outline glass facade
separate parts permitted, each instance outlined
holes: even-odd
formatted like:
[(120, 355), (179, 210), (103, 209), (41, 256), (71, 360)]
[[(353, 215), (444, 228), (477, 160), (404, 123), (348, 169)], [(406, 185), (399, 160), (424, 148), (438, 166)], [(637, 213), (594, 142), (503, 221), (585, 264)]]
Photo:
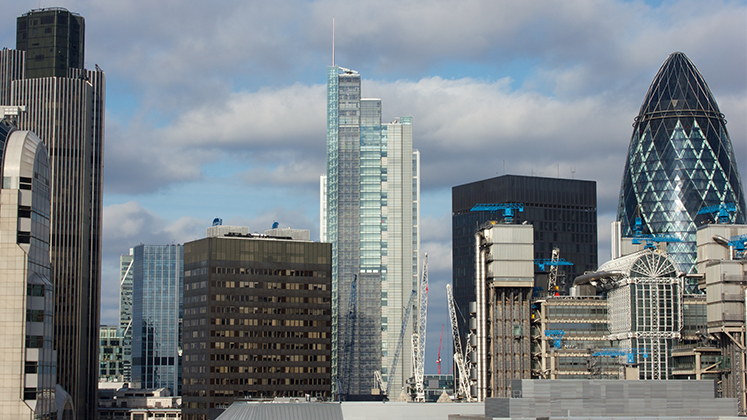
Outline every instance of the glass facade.
[(132, 299), (133, 277), (134, 273), (133, 266), (133, 250), (131, 249), (129, 255), (120, 255), (120, 302), (119, 311), (120, 315), (119, 330), (123, 340), (123, 381), (127, 382), (131, 382), (132, 344)]
[[(713, 220), (713, 215), (697, 213), (704, 207), (725, 204), (735, 204), (736, 212), (730, 216), (733, 223), (745, 223), (745, 198), (731, 142), (726, 127), (726, 121), (703, 77), (684, 53), (677, 52), (670, 55), (659, 70), (646, 95), (635, 122), (622, 181), (618, 211), (623, 236), (632, 236), (636, 217), (640, 216), (644, 225), (644, 233), (665, 234), (678, 237), (682, 242), (669, 243), (668, 250), (678, 270), (692, 273), (696, 259), (696, 227)], [(685, 291), (692, 294), (698, 290), (690, 284)]]
[[(405, 305), (413, 289), (417, 287), (419, 237), (418, 233), (419, 207), (419, 153), (412, 149), (412, 118), (403, 116), (391, 124), (382, 124), (382, 100), (361, 98), (360, 75), (355, 71), (334, 66), (328, 67), (327, 94), (327, 173), (322, 178), (320, 227), (322, 240), (332, 244), (333, 356), (333, 377), (338, 378), (345, 394), (369, 394), (374, 386), (373, 371), (380, 370), (386, 382), (388, 368), (396, 348)], [(351, 284), (357, 275), (357, 312), (354, 342), (345, 347), (344, 332), (350, 329), (344, 316), (351, 294)], [(392, 389), (399, 389), (411, 370), (409, 357), (401, 357), (400, 375), (392, 383)], [(409, 355), (410, 340), (404, 340), (402, 355)], [(337, 366), (353, 366), (350, 372), (339, 371)], [(352, 354), (348, 355), (337, 349), (349, 348)], [(408, 332), (415, 325), (414, 321), (408, 323)], [(356, 363), (345, 363), (346, 357)]]
[[(526, 221), (534, 227), (534, 259), (550, 258), (554, 247), (560, 248), (560, 257), (572, 262), (574, 266), (563, 266), (558, 271), (566, 275), (566, 289), (576, 276), (597, 269), (597, 220), (596, 183), (591, 181), (507, 175), (452, 187), (452, 226), (453, 278), (454, 298), (464, 317), (468, 317), (467, 310), (469, 303), (476, 300), (475, 289), (475, 234), (479, 226), (490, 220), (503, 220), (500, 212), (480, 211), (469, 211), (478, 203), (524, 203), (524, 211), (515, 213), (516, 224)], [(459, 333), (466, 337), (464, 325)], [(535, 264), (535, 273), (541, 272)]]
[(133, 248), (132, 335), (132, 377), (133, 387), (147, 389), (164, 387), (170, 389), (173, 395), (181, 395), (181, 343), (183, 280), (184, 271), (183, 254), (183, 245), (141, 245)]
[(99, 382), (124, 382), (124, 347), (121, 332), (117, 326), (101, 326), (99, 332), (99, 339), (100, 343), (99, 352)]

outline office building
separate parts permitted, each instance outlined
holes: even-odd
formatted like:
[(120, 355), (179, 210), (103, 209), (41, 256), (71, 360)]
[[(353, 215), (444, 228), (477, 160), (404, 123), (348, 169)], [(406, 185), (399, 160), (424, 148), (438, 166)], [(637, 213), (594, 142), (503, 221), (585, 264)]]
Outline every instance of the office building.
[(471, 370), (471, 397), (481, 402), (490, 397), (511, 397), (511, 380), (531, 378), (530, 313), (531, 299), (534, 282), (534, 237), (532, 225), (489, 222), (479, 228), (474, 237), (473, 245), (478, 251), (475, 258), (476, 275), (475, 282), (476, 300), (470, 307), (470, 314), (474, 316), (470, 323), (471, 340), (469, 340)]
[[(399, 394), (405, 380), (411, 376), (411, 333), (417, 326), (417, 310), (412, 311), (412, 319), (408, 319), (398, 366), (393, 366), (406, 307), (413, 290), (417, 291), (420, 241), (419, 230), (419, 154), (412, 146), (412, 117), (401, 117), (390, 123), (382, 123), (382, 100), (362, 98), (360, 73), (337, 66), (330, 66), (327, 75), (327, 172), (320, 181), (321, 213), (320, 217), (321, 241), (332, 243), (333, 359), (333, 375), (342, 387), (337, 393), (347, 395), (367, 395), (375, 388), (373, 372), (378, 370), (393, 392)], [(354, 325), (348, 325), (347, 307), (350, 301), (353, 281), (357, 281), (356, 290), (357, 313)], [(345, 344), (345, 333), (353, 330), (355, 337)]]
[(51, 280), (55, 288), (55, 322), (54, 341), (58, 359), (57, 367), (60, 384), (73, 398), (77, 418), (95, 418), (98, 375), (98, 336), (100, 309), (100, 285), (105, 79), (103, 71), (83, 69), (85, 27), (83, 17), (61, 8), (35, 9), (17, 18), (17, 51), (5, 50), (1, 52), (0, 94), (6, 105), (26, 108), (17, 117), (18, 129), (34, 131), (49, 150), (51, 174), (51, 238), (50, 242)]
[(670, 243), (668, 248), (677, 270), (687, 273), (693, 272), (696, 260), (696, 230), (698, 226), (713, 221), (715, 215), (698, 213), (706, 206), (733, 205), (735, 210), (730, 216), (730, 223), (745, 223), (745, 201), (743, 188), (730, 138), (726, 126), (726, 120), (704, 78), (684, 53), (677, 52), (670, 55), (659, 70), (650, 86), (635, 120), (622, 181), (617, 219), (621, 222), (622, 236), (632, 237), (636, 217), (641, 216), (644, 233), (673, 235), (682, 241)]
[[(492, 220), (503, 221), (502, 211), (470, 211), (476, 204), (515, 203), (523, 204), (523, 212), (515, 211), (514, 218), (517, 224), (526, 222), (534, 227), (534, 259), (550, 259), (554, 248), (559, 248), (560, 257), (573, 263), (573, 265), (559, 267), (560, 278), (565, 277), (565, 281), (560, 281), (562, 294), (567, 294), (568, 287), (576, 276), (597, 269), (597, 226), (596, 183), (592, 181), (510, 175), (497, 177), (453, 187), (452, 192), (452, 221), (453, 285), (455, 302), (466, 318), (469, 303), (475, 301), (475, 235), (481, 225)], [(535, 265), (535, 274), (541, 273), (540, 268)], [(462, 326), (460, 334), (465, 337), (466, 332)]]
[(173, 395), (181, 395), (181, 372), (182, 308), (184, 265), (182, 245), (141, 245), (133, 247), (132, 322), (132, 354), (131, 387), (144, 389), (159, 388), (168, 388)]
[(222, 236), (210, 237), (184, 244), (184, 309), (183, 418), (194, 420), (213, 420), (237, 398), (284, 397), (310, 397), (330, 398), (332, 389), (331, 364), (331, 244), (280, 238), (262, 234), (228, 233)]
[[(0, 419), (36, 418), (43, 419), (69, 418), (72, 408), (70, 400), (64, 398), (64, 390), (57, 390), (56, 357), (52, 340), (54, 324), (54, 290), (50, 278), (49, 238), (50, 234), (50, 170), (46, 149), (40, 139), (33, 132), (16, 130), (4, 120), (0, 122), (0, 149), (2, 153), (2, 169), (3, 184), (0, 190), (0, 254), (3, 258), (0, 267), (0, 305), (3, 309), (0, 321), (0, 402)], [(67, 406), (58, 407), (56, 397)]]
[(116, 326), (101, 326), (99, 332), (99, 339), (100, 343), (99, 354), (99, 382), (107, 382), (124, 383), (124, 351), (123, 338), (121, 335), (121, 330)]
[(123, 381), (127, 382), (131, 382), (132, 352), (132, 302), (133, 280), (134, 273), (133, 266), (133, 249), (130, 249), (129, 255), (120, 255), (120, 297), (119, 312), (120, 316), (119, 329), (119, 333), (122, 337), (123, 355)]

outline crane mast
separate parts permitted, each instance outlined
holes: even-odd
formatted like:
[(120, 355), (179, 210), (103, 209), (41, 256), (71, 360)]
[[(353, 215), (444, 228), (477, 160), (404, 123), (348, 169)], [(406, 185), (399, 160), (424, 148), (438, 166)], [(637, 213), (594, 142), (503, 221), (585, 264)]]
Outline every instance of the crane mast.
[(391, 384), (396, 372), (397, 365), (403, 345), (404, 338), (407, 327), (408, 321), (415, 298), (417, 295), (417, 290), (413, 290), (406, 307), (406, 311), (402, 321), (400, 333), (397, 345), (390, 370), (388, 374), (388, 379), (385, 385), (386, 393), (388, 396)]
[(425, 402), (424, 377), (426, 336), (427, 320), (428, 284), (428, 256), (426, 252), (424, 257), (423, 270), (419, 289), (420, 295), (420, 301), (417, 337), (413, 338), (414, 369), (415, 389), (415, 402)]
[(457, 397), (461, 397), (471, 402), (471, 395), (469, 385), (469, 379), (467, 370), (465, 357), (462, 350), (456, 314), (456, 306), (451, 289), (451, 285), (447, 284), (447, 301), (451, 324), (454, 350), (454, 360), (457, 367), (458, 379)]

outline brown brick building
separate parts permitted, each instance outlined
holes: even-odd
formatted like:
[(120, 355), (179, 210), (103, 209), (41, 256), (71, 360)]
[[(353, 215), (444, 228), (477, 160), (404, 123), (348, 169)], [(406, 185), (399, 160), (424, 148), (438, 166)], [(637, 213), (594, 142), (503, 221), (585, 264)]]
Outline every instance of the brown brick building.
[(329, 244), (260, 235), (230, 233), (225, 236), (204, 238), (184, 245), (183, 406), (184, 419), (214, 419), (237, 398), (277, 396), (300, 397), (307, 395), (329, 398), (331, 394), (331, 248)]

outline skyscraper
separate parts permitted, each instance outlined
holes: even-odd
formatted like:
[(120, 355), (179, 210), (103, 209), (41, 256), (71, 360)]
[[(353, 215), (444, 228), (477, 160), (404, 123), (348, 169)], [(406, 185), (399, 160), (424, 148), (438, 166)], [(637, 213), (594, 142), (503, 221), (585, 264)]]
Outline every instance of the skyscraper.
[(704, 206), (734, 205), (737, 211), (730, 217), (733, 223), (745, 223), (745, 197), (732, 146), (726, 127), (726, 121), (703, 77), (684, 53), (676, 52), (670, 55), (660, 68), (649, 88), (635, 121), (621, 186), (618, 216), (623, 236), (632, 236), (636, 217), (640, 215), (646, 233), (674, 235), (683, 241), (668, 244), (668, 250), (679, 271), (688, 272), (693, 271), (696, 258), (696, 227), (713, 219), (711, 214), (697, 214)]
[(84, 18), (61, 8), (31, 10), (17, 19), (17, 51), (7, 50), (0, 51), (0, 83), (0, 95), (12, 105), (26, 107), (18, 117), (18, 129), (34, 131), (45, 144), (49, 153), (51, 173), (51, 207), (50, 228), (51, 280), (55, 288), (55, 319), (54, 344), (57, 351), (59, 384), (73, 397), (77, 418), (96, 418), (98, 371), (98, 338), (100, 307), (101, 228), (105, 77), (101, 69), (87, 70), (83, 69)]
[[(411, 333), (417, 319), (417, 311), (412, 311), (395, 376), (391, 376), (392, 364), (407, 303), (412, 291), (417, 289), (419, 260), (419, 153), (412, 148), (412, 118), (403, 116), (388, 124), (382, 124), (381, 99), (361, 99), (361, 82), (359, 72), (332, 65), (327, 74), (327, 171), (320, 183), (321, 209), (320, 221), (322, 241), (332, 243), (333, 377), (340, 380), (338, 394), (368, 394), (375, 387), (373, 372), (380, 369), (383, 378), (397, 393), (411, 373)], [(351, 297), (351, 286), (357, 278), (355, 325), (349, 325), (346, 309)], [(355, 338), (344, 344), (345, 332), (353, 330)]]
[(164, 387), (170, 389), (173, 395), (181, 395), (181, 375), (182, 307), (184, 264), (182, 245), (145, 245), (141, 244), (133, 248), (132, 323), (132, 366), (131, 375), (133, 387), (147, 389)]
[[(475, 235), (484, 223), (491, 220), (502, 221), (503, 213), (487, 211), (470, 211), (477, 204), (506, 203), (520, 203), (524, 205), (524, 210), (515, 214), (518, 224), (525, 221), (534, 226), (534, 259), (550, 259), (554, 248), (560, 249), (560, 256), (574, 265), (561, 267), (559, 271), (565, 272), (565, 292), (576, 276), (597, 268), (597, 218), (596, 183), (592, 181), (510, 175), (506, 175), (452, 187), (452, 220), (453, 284), (455, 301), (466, 318), (469, 303), (475, 300)], [(540, 272), (539, 266), (535, 266), (536, 272)]]
[(119, 327), (119, 333), (122, 337), (123, 357), (123, 379), (126, 383), (131, 381), (132, 354), (132, 304), (133, 282), (134, 271), (133, 268), (133, 249), (131, 248), (129, 254), (120, 256), (120, 299), (119, 312), (120, 316)]

